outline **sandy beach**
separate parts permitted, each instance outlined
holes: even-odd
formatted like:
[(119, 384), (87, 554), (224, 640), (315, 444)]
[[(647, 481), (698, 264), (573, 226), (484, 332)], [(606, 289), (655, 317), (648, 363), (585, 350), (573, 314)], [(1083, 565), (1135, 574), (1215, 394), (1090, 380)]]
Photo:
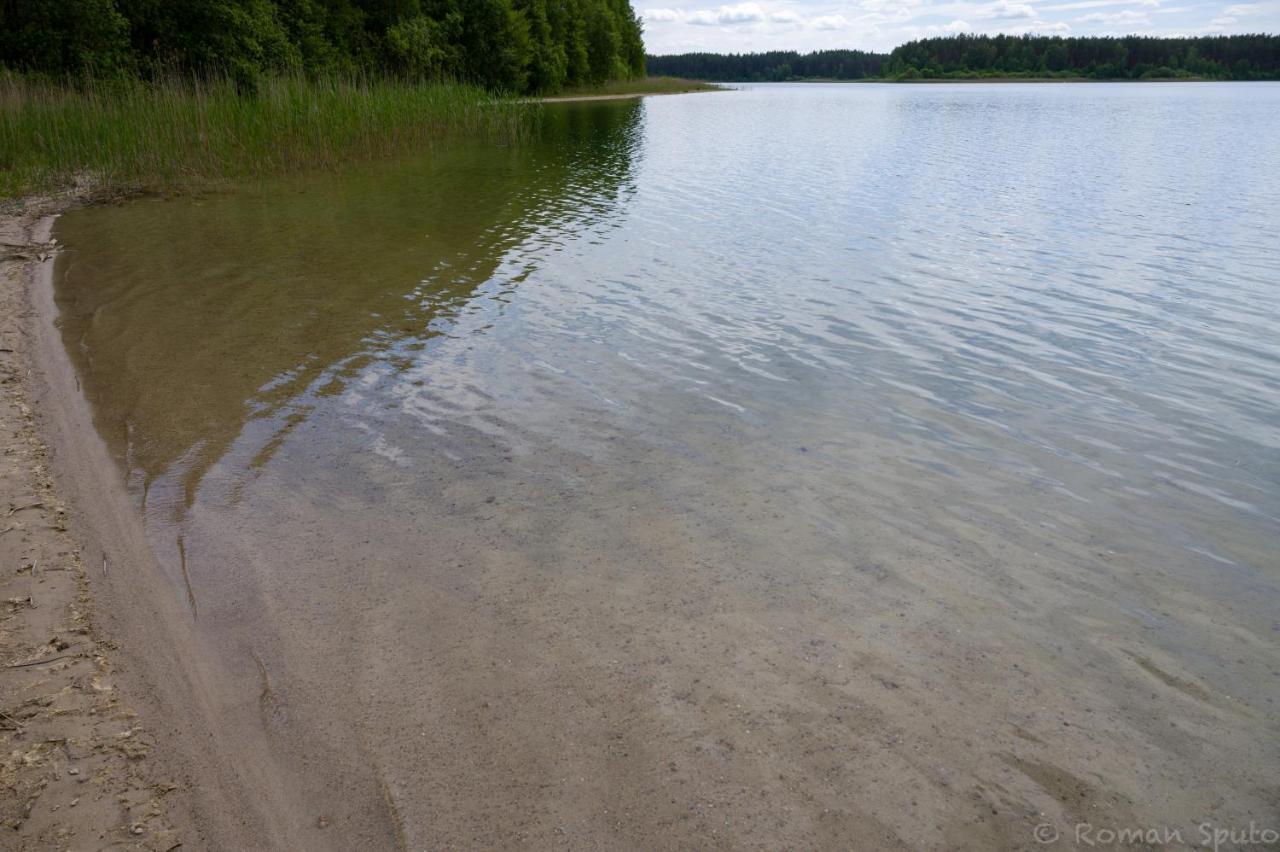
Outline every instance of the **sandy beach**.
[(182, 839), (169, 816), (176, 782), (153, 758), (154, 734), (119, 687), (116, 647), (99, 626), (97, 603), (90, 593), (87, 572), (97, 561), (83, 550), (68, 527), (68, 509), (51, 477), (48, 448), (36, 424), (35, 314), (29, 298), (31, 282), (55, 250), (48, 237), (48, 216), (70, 203), (69, 199), (39, 199), (0, 213), (0, 429), (0, 596), (4, 601), (0, 619), (0, 739), (3, 743), (0, 784), (5, 791), (0, 809), (1, 846), (19, 849), (91, 848), (170, 849)]
[(200, 654), (173, 625), (175, 607), (146, 548), (137, 537), (133, 509), (122, 498), (117, 476), (94, 433), (54, 327), (48, 280), (58, 248), (50, 235), (54, 216), (86, 201), (82, 192), (29, 200), (0, 212), (0, 389), (0, 441), (0, 563), (4, 605), (0, 623), (0, 735), (4, 753), (0, 782), (6, 790), (0, 815), (4, 847), (23, 850), (107, 848), (149, 850), (289, 847), (278, 818), (285, 810), (255, 735), (234, 729), (245, 722), (203, 669)]

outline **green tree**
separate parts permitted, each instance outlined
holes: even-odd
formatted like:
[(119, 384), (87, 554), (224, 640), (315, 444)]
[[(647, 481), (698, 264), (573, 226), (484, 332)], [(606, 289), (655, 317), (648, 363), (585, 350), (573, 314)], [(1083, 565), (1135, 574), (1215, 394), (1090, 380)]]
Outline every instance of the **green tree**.
[(151, 76), (172, 72), (228, 75), (250, 88), (262, 73), (284, 71), (320, 74), (336, 71), (398, 74), (409, 77), (454, 78), (512, 92), (553, 92), (564, 86), (644, 74), (645, 61), (640, 21), (627, 0), (0, 0), (0, 64), (18, 70), (63, 75), (137, 74)]
[(1066, 69), (1069, 61), (1069, 55), (1066, 45), (1060, 41), (1056, 41), (1044, 51), (1043, 58), (1043, 64), (1045, 69), (1052, 72), (1058, 72)]
[(54, 74), (91, 74), (96, 76), (113, 75), (132, 68), (132, 59), (129, 53), (128, 23), (112, 0), (0, 0), (0, 64), (19, 69)]
[(591, 4), (590, 9), (590, 17), (588, 21), (589, 35), (587, 46), (590, 83), (601, 83), (611, 78), (625, 76), (625, 70), (621, 65), (619, 58), (621, 43), (614, 18), (602, 4)]
[(458, 20), (456, 16), (441, 22), (419, 14), (390, 26), (385, 33), (385, 44), (391, 66), (402, 75), (418, 78), (440, 79), (453, 75), (460, 64), (459, 47), (451, 42), (450, 35), (457, 28)]

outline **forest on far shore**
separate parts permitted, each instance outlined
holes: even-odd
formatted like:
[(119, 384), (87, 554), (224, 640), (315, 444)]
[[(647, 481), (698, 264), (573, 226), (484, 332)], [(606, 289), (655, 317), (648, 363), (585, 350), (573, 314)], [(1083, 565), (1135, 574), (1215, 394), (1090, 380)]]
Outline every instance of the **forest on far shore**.
[(0, 69), (55, 78), (157, 77), (176, 73), (226, 76), (249, 88), (262, 76), (272, 74), (395, 76), (411, 79), (451, 80), (514, 93), (552, 93), (568, 86), (584, 86), (645, 75), (641, 24), (627, 0), (0, 0)]
[(1246, 35), (1163, 38), (1139, 36), (1091, 37), (955, 35), (907, 42), (886, 55), (846, 49), (804, 53), (782, 51), (736, 54), (695, 53), (646, 57), (648, 73), (718, 81), (777, 81), (811, 79), (936, 79), (996, 77), (1044, 77), (1114, 79), (1200, 78), (1230, 80), (1280, 79), (1280, 35)]

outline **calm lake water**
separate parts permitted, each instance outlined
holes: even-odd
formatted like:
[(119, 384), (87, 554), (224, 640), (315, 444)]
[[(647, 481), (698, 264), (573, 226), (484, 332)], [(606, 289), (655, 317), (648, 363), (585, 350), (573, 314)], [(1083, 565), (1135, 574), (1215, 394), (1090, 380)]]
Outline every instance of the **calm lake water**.
[(1027, 845), (1038, 822), (1157, 825), (1277, 823), (1280, 761), (1280, 84), (1117, 84), (1111, 85), (756, 85), (732, 92), (548, 107), (539, 141), (517, 148), (459, 146), (406, 161), (183, 200), (147, 200), (66, 215), (56, 299), (83, 388), (181, 598), (199, 607), (192, 626), (256, 698), (260, 658), (275, 690), (262, 718), (304, 797), (335, 822), (316, 842), (444, 846), (984, 848)]

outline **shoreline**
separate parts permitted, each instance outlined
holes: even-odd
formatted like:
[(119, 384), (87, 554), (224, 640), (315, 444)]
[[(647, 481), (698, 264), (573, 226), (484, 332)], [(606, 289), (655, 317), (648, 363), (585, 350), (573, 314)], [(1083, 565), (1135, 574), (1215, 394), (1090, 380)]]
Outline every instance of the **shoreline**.
[(1152, 78), (1144, 79), (1069, 77), (957, 77), (953, 78), (876, 79), (869, 79), (857, 82), (900, 84), (967, 84), (988, 83), (1011, 84), (1025, 83), (1098, 84), (1142, 83), (1202, 83), (1225, 82), (1257, 82), (1249, 81), (1215, 80), (1207, 78)]
[(846, 79), (804, 79), (773, 81), (709, 81), (719, 86), (793, 84), (820, 85), (865, 84), (871, 85), (960, 84), (979, 84), (983, 83), (1002, 84), (1039, 83), (1072, 84), (1078, 83), (1093, 84), (1151, 83), (1237, 83), (1278, 82), (1263, 80), (1221, 80), (1200, 77), (1190, 78), (1159, 78), (1137, 79), (1112, 78), (1102, 79), (1083, 77), (971, 77), (898, 79), (865, 77)]
[(623, 100), (629, 100), (647, 97), (703, 93), (715, 90), (708, 89), (704, 90), (692, 90), (688, 92), (644, 92), (617, 94), (553, 96), (542, 98), (528, 102), (544, 104)]
[(0, 552), (5, 603), (0, 620), (0, 645), (7, 668), (0, 732), (7, 757), (0, 765), (0, 782), (19, 793), (0, 810), (0, 823), (25, 848), (44, 848), (94, 837), (117, 848), (158, 849), (284, 848), (304, 838), (308, 848), (330, 848), (315, 814), (307, 813), (290, 774), (275, 762), (260, 715), (258, 671), (217, 659), (204, 648), (196, 624), (180, 604), (143, 531), (142, 522), (99, 435), (57, 327), (52, 280), (58, 248), (51, 231), (58, 216), (72, 208), (103, 201), (89, 192), (73, 191), (63, 195), (24, 199), (0, 212), (0, 238), (7, 253), (1, 262), (0, 380), (4, 454), (0, 474)]
[(0, 829), (16, 838), (20, 848), (49, 848), (88, 843), (138, 849), (182, 845), (180, 806), (174, 806), (175, 776), (153, 758), (155, 739), (147, 719), (137, 716), (130, 688), (119, 688), (121, 653), (101, 624), (102, 613), (90, 582), (92, 557), (69, 528), (68, 506), (52, 472), (53, 454), (45, 434), (37, 312), (32, 295), (33, 285), (57, 251), (49, 236), (53, 218), (79, 201), (73, 196), (27, 199), (0, 213), (0, 317), (0, 422), (4, 452), (0, 466), (0, 561), (4, 608), (0, 615), (0, 652), (3, 656), (4, 699), (0, 711), (0, 738), (6, 757), (0, 761), (0, 782), (12, 793), (0, 807)]
[(708, 83), (707, 88), (693, 88), (682, 91), (645, 91), (626, 93), (561, 95), (538, 98), (525, 102), (545, 104), (624, 100), (628, 100), (647, 97), (708, 93), (724, 91), (733, 91), (729, 84), (719, 83)]

